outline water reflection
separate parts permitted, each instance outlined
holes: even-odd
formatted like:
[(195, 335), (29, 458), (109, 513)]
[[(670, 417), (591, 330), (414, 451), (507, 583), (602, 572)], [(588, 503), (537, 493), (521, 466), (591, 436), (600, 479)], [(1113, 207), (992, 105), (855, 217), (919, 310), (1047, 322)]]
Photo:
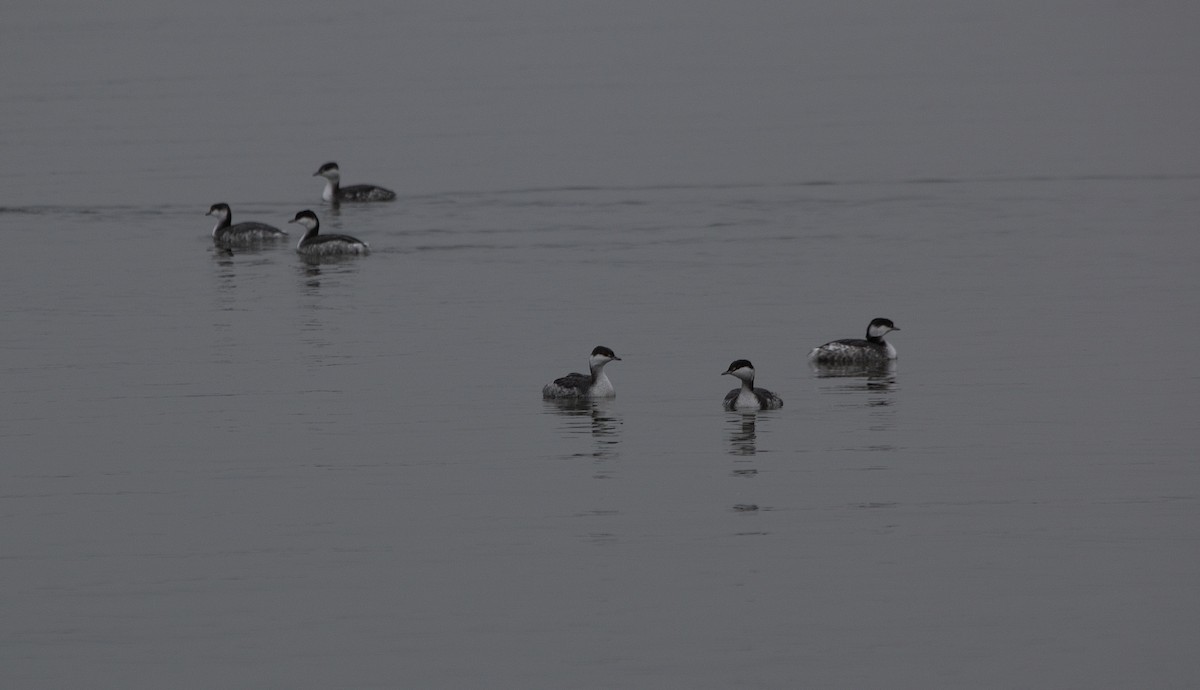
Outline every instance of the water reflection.
[[(743, 410), (726, 412), (726, 429), (729, 448), (728, 453), (734, 457), (734, 467), (730, 473), (732, 477), (743, 479), (755, 478), (758, 474), (758, 470), (754, 465), (758, 452), (759, 426), (760, 418), (764, 423), (776, 412), (772, 411)], [(749, 514), (757, 513), (760, 509), (758, 503), (740, 502), (732, 505), (732, 511), (736, 513)], [(745, 535), (761, 535), (767, 532), (753, 531), (737, 531), (738, 536)], [(744, 493), (740, 488), (736, 493), (739, 497)]]
[(296, 266), (297, 274), (302, 280), (304, 287), (312, 289), (321, 287), (323, 278), (333, 278), (340, 275), (356, 273), (362, 266), (358, 263), (362, 258), (350, 255), (313, 256), (305, 255), (297, 255), (299, 262)]
[(828, 380), (827, 385), (820, 387), (825, 392), (858, 393), (869, 393), (866, 404), (870, 406), (886, 406), (892, 403), (890, 396), (894, 391), (896, 383), (896, 370), (894, 361), (883, 365), (865, 366), (860, 365), (842, 366), (817, 365), (812, 367), (817, 378)]
[(818, 378), (860, 378), (870, 380), (894, 379), (896, 370), (896, 362), (894, 360), (882, 363), (834, 365), (809, 363), (811, 368)]
[(328, 266), (345, 265), (355, 262), (363, 260), (364, 256), (353, 254), (333, 254), (321, 255), (297, 254), (302, 264), (304, 269), (314, 275), (319, 274), (322, 266)]
[(208, 251), (212, 261), (212, 289), (210, 293), (213, 304), (209, 312), (211, 340), (206, 350), (214, 363), (225, 365), (244, 359), (244, 352), (246, 332), (244, 327), (248, 316), (261, 304), (264, 291), (257, 289), (262, 283), (265, 274), (264, 267), (272, 263), (272, 259), (257, 248), (234, 248), (218, 245), (211, 245)]
[[(599, 464), (618, 459), (620, 436), (624, 420), (616, 413), (613, 401), (609, 400), (544, 400), (546, 413), (555, 415), (559, 418), (561, 431), (566, 438), (591, 437), (591, 451), (586, 453), (572, 453), (569, 457), (591, 457)], [(613, 469), (609, 467), (597, 467), (595, 478), (607, 478), (612, 476)]]
[(235, 254), (231, 249), (215, 246), (210, 249), (210, 254), (215, 262), (216, 270), (218, 294), (223, 294), (227, 295), (236, 288)]
[(245, 291), (262, 279), (263, 267), (273, 264), (273, 259), (257, 247), (236, 248), (219, 245), (212, 245), (208, 251), (213, 261), (216, 293), (220, 309), (230, 309), (237, 305), (244, 305), (246, 300)]
[(268, 264), (271, 260), (266, 257), (261, 247), (233, 247), (225, 245), (214, 244), (209, 251), (218, 268), (231, 269), (236, 265), (246, 265), (255, 266)]
[(758, 469), (752, 466), (753, 458), (759, 454), (759, 446), (760, 422), (765, 422), (777, 413), (773, 411), (739, 410), (726, 412), (726, 423), (727, 441), (729, 446), (728, 453), (735, 457), (735, 468), (730, 472), (733, 476), (741, 478), (752, 478), (758, 475)]
[(305, 287), (310, 288), (316, 288), (320, 287), (320, 277), (322, 273), (319, 260), (312, 261), (317, 257), (302, 257), (302, 260), (298, 267), (298, 271), (303, 279)]
[(730, 447), (729, 453), (736, 456), (748, 457), (757, 454), (757, 421), (758, 411), (749, 410), (729, 412), (727, 420), (728, 440)]
[[(865, 430), (874, 432), (891, 430), (895, 425), (897, 381), (895, 362), (880, 365), (866, 366), (857, 365), (853, 366), (813, 366), (814, 375), (822, 381), (818, 389), (823, 394), (842, 396), (843, 407), (858, 408), (867, 411), (868, 419)], [(875, 443), (867, 447), (872, 450), (891, 450), (895, 446)]]

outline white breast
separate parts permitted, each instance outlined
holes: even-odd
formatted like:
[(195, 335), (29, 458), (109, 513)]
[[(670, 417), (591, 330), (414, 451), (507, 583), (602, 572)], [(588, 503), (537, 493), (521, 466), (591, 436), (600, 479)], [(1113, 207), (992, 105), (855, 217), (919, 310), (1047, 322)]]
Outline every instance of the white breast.
[(751, 408), (758, 409), (760, 406), (760, 402), (753, 392), (741, 389), (735, 403), (735, 407), (740, 408)]
[(615, 391), (613, 386), (605, 373), (602, 371), (598, 376), (596, 381), (588, 391), (589, 397), (615, 397)]

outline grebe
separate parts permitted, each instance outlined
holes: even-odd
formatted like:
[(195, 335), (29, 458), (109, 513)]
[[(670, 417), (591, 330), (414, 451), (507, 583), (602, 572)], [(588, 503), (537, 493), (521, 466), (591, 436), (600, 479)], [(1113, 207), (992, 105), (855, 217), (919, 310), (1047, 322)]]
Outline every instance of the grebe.
[(615, 396), (614, 388), (604, 371), (605, 365), (612, 361), (621, 361), (609, 347), (598, 346), (593, 349), (589, 361), (589, 374), (571, 373), (545, 385), (542, 392), (545, 399), (583, 398), (603, 398)]
[(342, 202), (361, 202), (390, 201), (396, 198), (395, 192), (378, 186), (363, 184), (340, 187), (340, 170), (337, 162), (330, 162), (321, 166), (313, 176), (322, 176), (327, 180), (322, 196), (324, 201), (334, 204)]
[(726, 410), (751, 409), (777, 409), (783, 407), (783, 400), (777, 395), (769, 390), (754, 387), (755, 369), (749, 360), (741, 359), (732, 362), (722, 375), (731, 375), (743, 381), (741, 387), (731, 390), (724, 398), (723, 405)]
[(232, 215), (230, 206), (225, 203), (217, 203), (212, 205), (206, 215), (218, 215), (218, 220), (212, 232), (212, 237), (215, 244), (241, 246), (251, 245), (260, 242), (287, 238), (287, 232), (266, 224), (255, 222), (247, 222), (232, 224)]
[(369, 254), (369, 246), (364, 242), (353, 237), (338, 234), (324, 235), (319, 234), (319, 221), (316, 215), (310, 209), (299, 212), (290, 222), (300, 224), (307, 229), (297, 245), (297, 253), (308, 256), (321, 256), (365, 254)]
[(888, 333), (901, 330), (888, 318), (875, 318), (869, 324), (866, 334), (866, 339), (843, 339), (833, 341), (812, 350), (808, 357), (811, 364), (841, 366), (849, 365), (867, 365), (884, 364), (897, 358), (896, 349), (882, 338)]

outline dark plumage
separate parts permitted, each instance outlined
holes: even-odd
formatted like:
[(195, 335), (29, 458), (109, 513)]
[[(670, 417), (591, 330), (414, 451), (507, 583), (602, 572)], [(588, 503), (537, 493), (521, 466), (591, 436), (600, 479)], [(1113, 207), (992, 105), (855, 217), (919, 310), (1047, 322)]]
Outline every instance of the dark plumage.
[(305, 227), (306, 231), (297, 245), (297, 253), (308, 256), (364, 255), (369, 253), (369, 246), (364, 242), (351, 236), (338, 234), (324, 235), (319, 235), (319, 221), (315, 213), (310, 210), (305, 210), (300, 212), (289, 222), (298, 223)]
[(336, 162), (330, 162), (321, 166), (313, 176), (322, 176), (327, 180), (322, 198), (333, 205), (342, 202), (363, 202), (390, 201), (396, 198), (395, 192), (375, 185), (361, 184), (342, 187), (340, 183), (340, 170)]
[(875, 318), (869, 324), (865, 339), (847, 339), (835, 340), (813, 349), (809, 354), (809, 361), (817, 365), (838, 366), (884, 364), (897, 358), (896, 349), (885, 341), (883, 336), (892, 331), (901, 330), (888, 318)]
[(589, 374), (572, 373), (556, 379), (543, 387), (543, 398), (550, 399), (591, 398), (614, 397), (615, 391), (604, 370), (604, 366), (611, 361), (621, 361), (612, 350), (604, 346), (597, 346), (593, 350), (589, 359)]
[(206, 215), (218, 215), (218, 221), (212, 232), (212, 238), (216, 244), (227, 247), (232, 246), (246, 246), (265, 241), (284, 239), (288, 236), (285, 231), (263, 223), (254, 222), (232, 223), (232, 214), (230, 206), (224, 203), (218, 203), (212, 205)]
[(747, 409), (777, 409), (783, 407), (783, 400), (776, 394), (766, 389), (754, 387), (755, 369), (749, 360), (741, 359), (733, 361), (722, 375), (731, 375), (743, 381), (741, 387), (731, 390), (724, 398), (723, 405), (726, 410)]

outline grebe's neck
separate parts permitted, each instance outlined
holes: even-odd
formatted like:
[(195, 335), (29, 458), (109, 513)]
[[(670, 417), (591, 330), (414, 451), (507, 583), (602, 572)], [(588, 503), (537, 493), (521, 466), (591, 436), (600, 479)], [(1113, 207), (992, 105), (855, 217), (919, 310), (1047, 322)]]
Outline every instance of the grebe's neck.
[(589, 369), (593, 383), (597, 381), (602, 377), (605, 377), (604, 368), (609, 361), (597, 358), (592, 358), (589, 362)]
[(317, 235), (319, 230), (319, 221), (312, 213), (307, 213), (298, 214), (296, 218), (291, 221), (300, 225), (305, 229), (297, 244), (298, 248)]
[(336, 179), (326, 178), (326, 184), (321, 197), (327, 202), (334, 202), (336, 199), (340, 189), (340, 182)]
[(894, 330), (898, 330), (894, 325), (887, 321), (882, 319), (877, 319), (867, 326), (866, 339), (873, 344), (884, 344), (883, 337), (884, 336)]
[(603, 364), (592, 371), (592, 381), (589, 389), (589, 393), (594, 396), (601, 397), (611, 397), (614, 392), (614, 387), (609, 379), (603, 369)]
[(218, 212), (218, 219), (212, 231), (212, 236), (215, 238), (220, 231), (231, 226), (231, 212)]

